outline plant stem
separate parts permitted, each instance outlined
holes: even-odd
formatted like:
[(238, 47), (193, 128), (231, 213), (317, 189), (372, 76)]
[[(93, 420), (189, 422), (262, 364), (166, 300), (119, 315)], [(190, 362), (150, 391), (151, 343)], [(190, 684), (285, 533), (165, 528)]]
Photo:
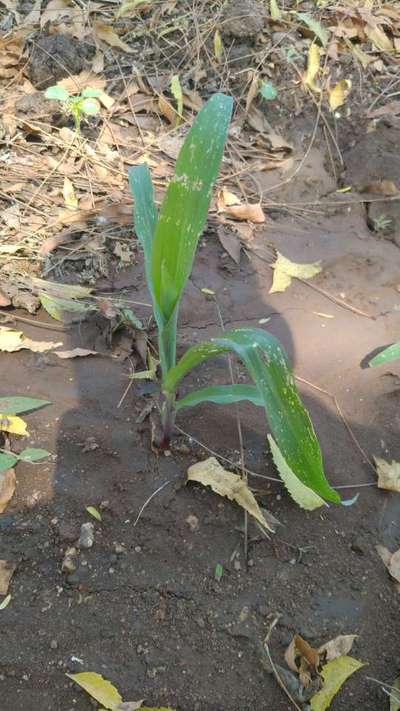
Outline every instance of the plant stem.
[(162, 408), (161, 415), (162, 432), (163, 434), (162, 440), (160, 444), (160, 449), (168, 449), (170, 444), (174, 427), (176, 411), (175, 408), (175, 394), (168, 393), (163, 396), (165, 397)]

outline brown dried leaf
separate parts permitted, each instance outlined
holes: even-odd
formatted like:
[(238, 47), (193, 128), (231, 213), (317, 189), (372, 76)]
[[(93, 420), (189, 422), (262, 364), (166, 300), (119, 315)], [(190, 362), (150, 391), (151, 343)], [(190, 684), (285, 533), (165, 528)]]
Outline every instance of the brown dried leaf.
[(391, 576), (400, 584), (400, 549), (393, 554), (385, 547), (377, 544), (376, 548), (377, 552), (381, 558)]
[(158, 102), (158, 107), (162, 115), (168, 120), (171, 125), (175, 126), (178, 116), (178, 115), (170, 102), (165, 98), (163, 94), (160, 94)]
[(354, 641), (359, 635), (340, 635), (321, 646), (318, 650), (319, 654), (324, 656), (326, 662), (341, 656), (347, 655), (350, 651), (353, 645)]
[(400, 114), (400, 101), (392, 101), (387, 104), (383, 106), (368, 112), (367, 117), (370, 118), (378, 118), (385, 115), (390, 114), (396, 115)]
[(227, 206), (224, 210), (225, 213), (229, 215), (233, 218), (237, 220), (246, 220), (253, 223), (264, 223), (266, 219), (262, 208), (259, 203), (253, 204), (249, 204)]
[(253, 72), (252, 78), (246, 99), (246, 113), (248, 113), (254, 100), (258, 93), (259, 87), (259, 77), (257, 72)]
[(189, 467), (188, 472), (188, 481), (195, 481), (206, 486), (210, 486), (215, 493), (219, 495), (235, 501), (261, 524), (265, 528), (273, 532), (272, 528), (263, 515), (254, 496), (242, 478), (238, 475), (225, 470), (213, 456), (206, 460), (195, 464)]
[(386, 179), (381, 180), (372, 182), (364, 187), (360, 192), (366, 192), (382, 194), (387, 196), (396, 195), (400, 194), (400, 188), (396, 185), (394, 181)]
[(365, 33), (371, 41), (376, 48), (381, 51), (388, 52), (392, 52), (394, 48), (392, 42), (381, 27), (377, 25), (373, 26), (366, 25), (365, 29)]
[(303, 639), (300, 635), (297, 634), (294, 636), (295, 646), (299, 653), (301, 657), (305, 659), (309, 665), (315, 669), (317, 669), (319, 665), (320, 656), (318, 650), (314, 649), (307, 641)]
[(7, 595), (10, 581), (14, 572), (15, 572), (17, 566), (16, 563), (5, 560), (0, 560), (0, 595)]
[(235, 232), (227, 227), (219, 226), (217, 229), (217, 234), (222, 246), (225, 250), (230, 256), (236, 264), (240, 264), (241, 243), (239, 238)]
[(120, 39), (110, 25), (107, 25), (99, 21), (95, 21), (93, 24), (93, 30), (97, 38), (105, 42), (109, 45), (116, 48), (120, 49), (125, 52), (129, 53), (133, 53), (135, 50)]
[(60, 20), (72, 20), (76, 21), (81, 20), (84, 24), (84, 18), (82, 10), (77, 5), (71, 4), (65, 0), (50, 0), (50, 1), (45, 8), (40, 17), (40, 27), (43, 28), (47, 22), (55, 23)]
[(377, 484), (379, 488), (392, 491), (400, 492), (400, 463), (394, 460), (390, 463), (382, 458), (374, 457), (374, 460), (378, 476)]
[(10, 298), (5, 294), (1, 288), (0, 289), (0, 306), (2, 307), (6, 307), (10, 305), (12, 303)]
[(16, 476), (13, 468), (0, 472), (0, 513), (3, 513), (7, 506), (9, 502), (12, 498), (15, 490), (16, 482)]
[(78, 201), (75, 192), (73, 184), (69, 178), (66, 175), (64, 179), (63, 190), (63, 195), (66, 207), (72, 209), (76, 209), (78, 206)]
[(93, 350), (78, 347), (71, 350), (63, 351), (56, 351), (55, 354), (61, 359), (71, 359), (77, 357), (84, 357), (90, 355), (98, 355), (98, 352)]
[(62, 342), (36, 341), (25, 337), (23, 333), (7, 327), (0, 327), (0, 351), (11, 352), (15, 352), (24, 349), (28, 349), (34, 352), (44, 352), (58, 347), (62, 345)]

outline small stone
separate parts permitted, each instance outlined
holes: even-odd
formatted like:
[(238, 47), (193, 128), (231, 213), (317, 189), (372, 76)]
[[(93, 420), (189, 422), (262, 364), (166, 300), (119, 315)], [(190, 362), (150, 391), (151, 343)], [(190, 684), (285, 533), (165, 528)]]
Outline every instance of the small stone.
[(94, 523), (88, 522), (81, 525), (81, 530), (79, 539), (78, 544), (80, 548), (88, 549), (92, 547), (94, 542)]
[(198, 626), (198, 627), (203, 628), (205, 627), (205, 622), (203, 618), (199, 617), (195, 620)]
[(112, 554), (110, 557), (110, 562), (111, 564), (115, 564), (117, 562), (118, 558), (116, 554)]
[(73, 543), (77, 538), (79, 534), (79, 525), (77, 522), (69, 521), (63, 521), (58, 524), (58, 535), (60, 540), (69, 543)]
[(134, 551), (138, 553), (142, 551), (142, 550), (141, 546), (137, 545), (136, 547), (135, 545)]
[(253, 0), (233, 0), (225, 5), (221, 26), (221, 30), (224, 35), (240, 39), (246, 38), (254, 41), (264, 27), (265, 9), (262, 4)]
[(116, 555), (122, 555), (122, 554), (126, 553), (126, 551), (125, 547), (121, 544), (116, 543), (114, 546), (114, 550)]
[(192, 452), (190, 448), (187, 444), (183, 443), (179, 443), (181, 444), (176, 444), (174, 447), (174, 451), (177, 453), (184, 455), (188, 455)]
[(57, 640), (53, 639), (50, 643), (50, 647), (53, 651), (54, 650), (58, 649), (58, 644)]
[(248, 561), (248, 567), (253, 567), (254, 565), (254, 560), (250, 558)]
[(199, 521), (196, 515), (190, 514), (186, 519), (186, 523), (188, 523), (191, 530), (194, 531), (198, 529), (199, 525)]
[(241, 569), (241, 565), (240, 561), (236, 559), (233, 564), (234, 568), (236, 571), (240, 571)]
[(77, 565), (77, 550), (73, 547), (69, 547), (66, 551), (61, 567), (62, 572), (70, 574), (76, 571)]

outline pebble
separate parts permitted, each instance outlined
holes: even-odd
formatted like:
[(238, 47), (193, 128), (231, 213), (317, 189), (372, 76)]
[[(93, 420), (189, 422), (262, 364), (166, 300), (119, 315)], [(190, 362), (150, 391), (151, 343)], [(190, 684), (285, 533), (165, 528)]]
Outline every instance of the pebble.
[(80, 548), (88, 549), (92, 547), (94, 542), (94, 523), (88, 522), (81, 525), (81, 530), (79, 539), (78, 544)]
[(77, 567), (77, 553), (76, 548), (72, 547), (67, 549), (61, 566), (62, 571), (69, 574), (74, 573)]
[(50, 643), (50, 647), (53, 651), (54, 650), (58, 649), (58, 644), (57, 640), (53, 639)]
[(137, 551), (138, 553), (142, 551), (142, 550), (141, 546), (137, 545), (137, 547), (136, 545), (134, 549), (136, 553)]
[(116, 555), (121, 555), (125, 553), (126, 551), (125, 547), (121, 544), (116, 543), (114, 546), (114, 550)]
[(240, 561), (236, 559), (234, 562), (234, 568), (236, 571), (240, 571), (241, 569), (241, 565)]

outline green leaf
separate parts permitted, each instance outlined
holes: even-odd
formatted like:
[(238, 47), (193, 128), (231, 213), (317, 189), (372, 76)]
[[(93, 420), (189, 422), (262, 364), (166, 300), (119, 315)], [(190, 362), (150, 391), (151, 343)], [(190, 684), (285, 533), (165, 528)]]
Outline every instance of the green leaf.
[(235, 385), (227, 385), (206, 387), (196, 391), (191, 392), (176, 402), (176, 410), (178, 411), (186, 407), (192, 407), (206, 401), (224, 405), (235, 403), (240, 401), (247, 400), (258, 406), (264, 407), (264, 402), (258, 390), (255, 386), (251, 385), (233, 384)]
[(328, 30), (324, 27), (315, 19), (308, 13), (304, 12), (297, 12), (296, 15), (303, 23), (307, 25), (310, 30), (316, 35), (321, 42), (324, 47), (328, 44), (330, 34)]
[(38, 292), (39, 299), (43, 307), (55, 320), (64, 321), (67, 313), (76, 314), (86, 314), (91, 311), (96, 310), (96, 307), (93, 305), (77, 301), (73, 299), (66, 299), (52, 296), (43, 292)]
[(63, 102), (67, 101), (70, 97), (69, 91), (60, 86), (55, 85), (46, 89), (45, 94), (45, 98), (53, 100), (58, 100)]
[(324, 500), (310, 488), (305, 485), (296, 477), (288, 466), (280, 451), (271, 435), (267, 435), (274, 463), (289, 493), (295, 502), (302, 508), (310, 511), (320, 507), (325, 504)]
[(306, 486), (325, 499), (336, 503), (340, 503), (340, 495), (329, 485), (324, 473), (321, 451), (308, 414), (299, 397), (292, 372), (283, 348), (274, 336), (266, 331), (259, 329), (243, 328), (225, 332), (222, 336), (190, 348), (183, 356), (175, 367), (170, 370), (163, 384), (163, 392), (170, 395), (174, 393), (180, 380), (193, 368), (209, 358), (228, 351), (234, 351), (245, 365), (263, 400), (267, 417), (273, 436), (284, 459), (295, 476)]
[(273, 82), (262, 81), (260, 87), (259, 92), (263, 98), (269, 101), (277, 98), (278, 92), (276, 88), (272, 83)]
[(180, 119), (183, 114), (183, 95), (179, 77), (179, 75), (173, 75), (170, 86), (173, 95), (177, 103), (177, 112)]
[(100, 104), (97, 99), (93, 98), (86, 98), (81, 101), (79, 107), (80, 111), (88, 115), (94, 115), (100, 112)]
[(152, 268), (152, 246), (153, 238), (158, 219), (157, 209), (154, 200), (154, 193), (151, 179), (151, 175), (147, 164), (142, 164), (129, 169), (128, 174), (130, 188), (134, 201), (134, 225), (135, 231), (144, 251), (146, 279), (149, 290), (153, 297)]
[(222, 564), (218, 563), (217, 563), (215, 567), (214, 577), (217, 582), (220, 582), (221, 579), (223, 574), (223, 568)]
[(101, 704), (110, 711), (116, 711), (118, 705), (122, 702), (122, 698), (116, 688), (108, 681), (103, 678), (100, 674), (93, 672), (83, 672), (79, 673), (73, 674), (66, 673), (66, 676), (71, 679), (87, 692), (90, 696)]
[(86, 87), (86, 88), (82, 90), (81, 95), (82, 98), (97, 98), (101, 96), (103, 92), (101, 90), (91, 87)]
[(49, 456), (50, 456), (50, 452), (44, 449), (36, 448), (26, 448), (18, 455), (18, 459), (27, 462), (34, 462), (39, 461)]
[(198, 241), (204, 227), (211, 197), (213, 185), (218, 174), (232, 110), (232, 99), (222, 94), (215, 94), (205, 105), (196, 118), (192, 127), (187, 135), (177, 160), (175, 174), (170, 182), (164, 199), (155, 231), (152, 246), (151, 280), (156, 318), (160, 332), (160, 357), (163, 374), (174, 363), (175, 350), (172, 341), (175, 337), (177, 309), (183, 290), (190, 274)]
[(278, 5), (277, 0), (270, 0), (270, 13), (272, 20), (277, 21), (281, 20), (281, 12)]
[(124, 307), (120, 307), (119, 313), (119, 317), (122, 323), (131, 325), (138, 330), (143, 330), (143, 325), (139, 318), (137, 317), (132, 309)]
[(16, 455), (2, 452), (0, 452), (0, 472), (6, 471), (14, 466), (17, 461), (18, 461), (18, 457)]
[(390, 711), (400, 711), (400, 675), (393, 681), (393, 687), (390, 693)]
[(101, 514), (100, 513), (95, 507), (91, 506), (87, 506), (86, 509), (86, 511), (98, 521), (101, 522), (102, 520)]
[(7, 397), (0, 397), (0, 412), (6, 415), (10, 414), (15, 415), (35, 410), (51, 403), (50, 401), (21, 396), (11, 396)]
[(324, 681), (323, 688), (311, 698), (311, 711), (326, 711), (329, 707), (334, 697), (338, 692), (343, 684), (350, 676), (365, 664), (349, 656), (341, 656), (330, 661), (322, 668), (321, 675)]
[(375, 367), (382, 364), (395, 360), (400, 359), (400, 342), (396, 342), (398, 343), (393, 344), (382, 351), (372, 358), (369, 362), (369, 367)]

